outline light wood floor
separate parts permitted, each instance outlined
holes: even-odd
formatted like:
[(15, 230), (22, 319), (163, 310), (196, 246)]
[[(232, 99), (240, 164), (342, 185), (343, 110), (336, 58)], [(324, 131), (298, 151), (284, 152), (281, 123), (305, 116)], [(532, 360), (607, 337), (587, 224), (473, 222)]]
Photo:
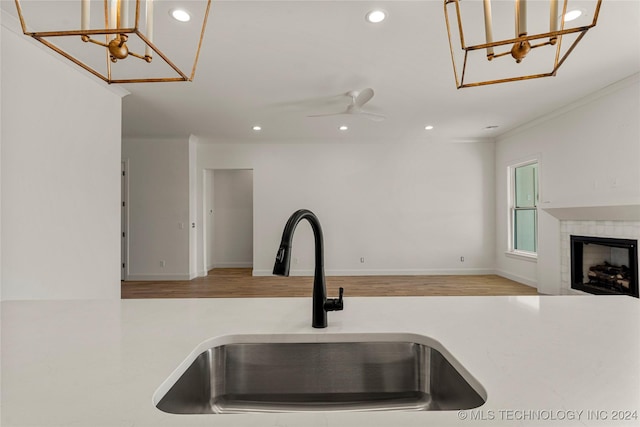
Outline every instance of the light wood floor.
[[(251, 269), (213, 269), (207, 276), (188, 281), (131, 281), (121, 282), (122, 299), (143, 298), (212, 298), (235, 297), (311, 297), (313, 277), (251, 277)], [(326, 282), (328, 297), (337, 297), (339, 287), (343, 286), (345, 296), (477, 296), (504, 295), (537, 295), (537, 289), (494, 275), (474, 275), (466, 276), (331, 276), (326, 278)]]

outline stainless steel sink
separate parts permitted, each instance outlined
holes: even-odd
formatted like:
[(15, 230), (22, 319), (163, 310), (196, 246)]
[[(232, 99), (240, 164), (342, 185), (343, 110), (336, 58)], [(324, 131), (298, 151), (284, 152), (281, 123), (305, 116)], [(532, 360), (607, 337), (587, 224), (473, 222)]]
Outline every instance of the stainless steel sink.
[(477, 381), (474, 388), (463, 376), (475, 381), (460, 365), (461, 374), (438, 350), (425, 344), (411, 341), (350, 341), (346, 342), (269, 342), (231, 343), (214, 346), (200, 353), (164, 394), (155, 399), (157, 408), (168, 413), (181, 414), (218, 414), (229, 413), (323, 411), (457, 410), (475, 408), (485, 403), (486, 394)]

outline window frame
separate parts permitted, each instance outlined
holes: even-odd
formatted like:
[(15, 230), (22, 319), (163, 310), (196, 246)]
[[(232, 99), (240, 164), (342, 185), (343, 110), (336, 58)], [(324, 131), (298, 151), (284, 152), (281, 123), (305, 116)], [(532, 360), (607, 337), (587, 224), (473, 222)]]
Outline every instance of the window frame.
[[(508, 220), (508, 246), (507, 255), (516, 258), (532, 261), (537, 261), (538, 255), (538, 234), (540, 190), (539, 184), (540, 182), (540, 165), (539, 156), (531, 157), (510, 165), (507, 167), (508, 179), (508, 210), (507, 214)], [(516, 208), (516, 169), (534, 164), (537, 164), (537, 173), (535, 186), (537, 190), (535, 195), (534, 208)], [(515, 232), (516, 222), (515, 218), (517, 210), (533, 210), (535, 213), (535, 228), (534, 235), (536, 252), (526, 251), (527, 250), (516, 249), (516, 230)]]

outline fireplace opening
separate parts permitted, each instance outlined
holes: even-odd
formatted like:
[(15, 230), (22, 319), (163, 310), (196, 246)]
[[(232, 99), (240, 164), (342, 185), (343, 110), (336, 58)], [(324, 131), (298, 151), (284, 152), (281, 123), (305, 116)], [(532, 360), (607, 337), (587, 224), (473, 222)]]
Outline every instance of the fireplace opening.
[(638, 281), (638, 263), (637, 240), (579, 236), (571, 235), (571, 288), (585, 292), (600, 295), (627, 295), (639, 298)]

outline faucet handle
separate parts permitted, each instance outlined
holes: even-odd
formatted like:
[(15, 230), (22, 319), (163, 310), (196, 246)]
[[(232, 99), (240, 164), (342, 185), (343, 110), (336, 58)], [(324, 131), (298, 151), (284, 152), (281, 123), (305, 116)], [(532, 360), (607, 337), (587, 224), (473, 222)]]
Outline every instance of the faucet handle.
[(324, 307), (325, 311), (338, 311), (343, 310), (344, 306), (343, 302), (343, 298), (344, 288), (340, 286), (339, 291), (339, 298), (335, 299), (327, 299), (324, 304)]

